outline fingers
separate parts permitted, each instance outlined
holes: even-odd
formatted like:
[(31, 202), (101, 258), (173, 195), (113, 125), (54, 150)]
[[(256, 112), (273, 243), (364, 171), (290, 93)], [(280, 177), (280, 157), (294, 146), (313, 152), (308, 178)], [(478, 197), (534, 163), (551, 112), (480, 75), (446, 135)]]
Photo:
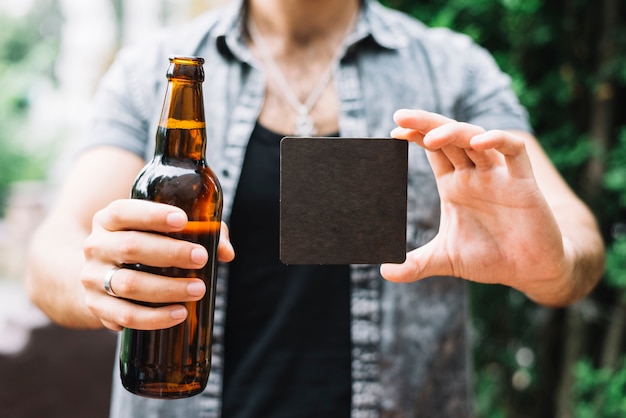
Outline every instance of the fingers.
[(165, 329), (182, 323), (187, 317), (188, 313), (187, 308), (183, 305), (169, 305), (161, 307), (150, 307), (142, 306), (127, 300), (103, 296), (101, 299), (87, 298), (86, 302), (88, 307), (93, 314), (99, 317), (104, 326), (114, 331), (119, 331), (125, 328), (148, 330)]
[[(201, 245), (167, 236), (163, 233), (174, 233), (182, 230), (188, 225), (186, 213), (175, 207), (146, 201), (126, 199), (113, 202), (94, 216), (92, 232), (84, 242), (83, 251), (86, 261), (81, 277), (87, 307), (109, 329), (118, 330), (124, 327), (139, 329), (157, 329), (168, 328), (181, 322), (188, 316), (184, 304), (202, 299), (206, 292), (206, 285), (200, 278), (166, 277), (126, 268), (111, 270), (115, 266), (139, 264), (154, 267), (175, 267), (187, 270), (197, 270), (203, 268), (209, 260), (207, 250)], [(220, 237), (217, 256), (220, 261), (229, 261), (235, 258), (227, 226), (222, 222), (220, 226)], [(142, 302), (165, 305), (156, 307), (143, 305)]]
[(94, 217), (94, 227), (99, 226), (110, 231), (125, 230), (153, 231), (158, 232), (172, 232), (181, 230), (187, 224), (187, 217), (184, 211), (174, 206), (136, 199), (121, 199), (112, 202), (105, 208), (96, 213)]
[(423, 136), (432, 130), (448, 123), (455, 122), (454, 120), (438, 114), (421, 110), (400, 109), (394, 113), (393, 117), (395, 122), (399, 127), (398, 134), (405, 132), (404, 129), (420, 132)]
[[(206, 285), (202, 280), (193, 278), (170, 278), (125, 268), (111, 269), (109, 265), (96, 268), (91, 264), (87, 264), (83, 270), (81, 277), (82, 284), (86, 291), (86, 304), (90, 311), (101, 319), (108, 328), (116, 330), (125, 327), (140, 329), (160, 329), (170, 327), (183, 321), (187, 315), (187, 310), (181, 303), (198, 301), (206, 294)], [(150, 307), (131, 302), (131, 300), (138, 300), (143, 302), (168, 304), (175, 300), (178, 303), (160, 307)], [(106, 291), (107, 283), (110, 293)], [(106, 278), (110, 279), (105, 285)]]
[[(88, 303), (89, 308), (93, 314), (99, 317), (103, 324), (108, 328), (114, 331), (119, 331), (125, 328), (148, 330), (166, 329), (182, 323), (187, 317), (188, 313), (187, 308), (183, 305), (170, 305), (156, 308), (140, 306), (130, 301), (110, 297), (103, 303)], [(111, 307), (103, 309), (98, 309), (106, 304)]]
[(476, 136), (472, 138), (471, 143), (473, 148), (479, 151), (492, 149), (496, 150), (503, 155), (510, 175), (515, 178), (520, 178), (527, 177), (532, 171), (532, 165), (528, 154), (526, 151), (526, 147), (524, 139), (509, 132), (504, 131), (492, 130)]
[[(153, 232), (175, 232), (183, 229), (187, 223), (187, 217), (183, 211), (175, 207), (146, 201), (126, 199), (115, 201), (94, 216), (92, 232), (83, 245), (83, 251), (87, 259), (96, 259), (118, 265), (139, 263), (156, 267), (168, 267), (172, 266), (189, 269), (197, 269), (203, 267), (209, 258), (206, 249), (201, 245), (168, 237)], [(218, 261), (231, 261), (234, 257), (234, 251), (230, 242), (227, 226), (222, 221), (218, 251)]]
[[(114, 295), (121, 298), (145, 302), (158, 303), (198, 301), (205, 293), (207, 288), (201, 279), (180, 277), (172, 278), (126, 268), (119, 268), (112, 276), (109, 283), (110, 288)], [(86, 266), (82, 278), (84, 287), (98, 293), (103, 290), (102, 277), (106, 276), (102, 272), (102, 268), (97, 269)]]
[(452, 122), (440, 126), (428, 132), (423, 139), (424, 147), (434, 153), (431, 157), (431, 161), (439, 161), (434, 170), (444, 173), (448, 171), (479, 168), (480, 169), (486, 169), (492, 167), (496, 162), (501, 161), (493, 150), (486, 150), (478, 152), (472, 148), (471, 139), (476, 135), (484, 133), (484, 129), (477, 126), (465, 123)]
[[(129, 264), (142, 264), (157, 267), (169, 267), (173, 266), (186, 269), (200, 269), (208, 262), (208, 252), (202, 245), (146, 232), (130, 231), (118, 231), (110, 234), (92, 234), (84, 241), (83, 252), (87, 259), (107, 260), (116, 265)], [(235, 253), (228, 236), (227, 228), (223, 225), (221, 230), (226, 232), (220, 234), (217, 257), (219, 261), (228, 262), (233, 260)]]
[(473, 169), (482, 170), (489, 170), (496, 166), (506, 165), (512, 177), (524, 177), (530, 170), (530, 161), (525, 150), (525, 144), (523, 139), (509, 132), (498, 130), (486, 131), (481, 127), (466, 123), (458, 122), (438, 114), (419, 110), (411, 110), (401, 109), (394, 114), (394, 119), (398, 126), (391, 132), (392, 138), (403, 139), (416, 143), (429, 151), (429, 157), (436, 173), (441, 174), (455, 170)]
[(84, 241), (83, 252), (87, 260), (94, 259), (101, 260), (115, 265), (130, 264), (142, 264), (157, 267), (169, 267), (173, 266), (188, 269), (198, 269), (204, 266), (209, 258), (206, 249), (201, 245), (148, 232), (134, 231), (108, 231), (101, 233), (95, 231)]
[(87, 260), (96, 259), (118, 265), (139, 263), (157, 267), (173, 266), (191, 269), (201, 268), (206, 262), (208, 258), (206, 251), (202, 246), (185, 241), (177, 240), (151, 232), (173, 232), (181, 230), (187, 223), (187, 215), (180, 209), (172, 206), (139, 200), (124, 199), (113, 202), (95, 214), (93, 221), (92, 232), (84, 243), (83, 252)]

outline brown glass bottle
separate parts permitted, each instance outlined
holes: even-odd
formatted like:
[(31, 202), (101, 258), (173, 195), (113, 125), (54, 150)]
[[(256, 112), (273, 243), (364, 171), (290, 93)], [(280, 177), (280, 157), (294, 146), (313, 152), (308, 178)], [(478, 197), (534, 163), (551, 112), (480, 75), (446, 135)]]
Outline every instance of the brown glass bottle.
[[(169, 204), (184, 209), (190, 221), (183, 231), (168, 236), (202, 244), (208, 251), (209, 259), (205, 267), (198, 270), (189, 270), (177, 268), (157, 268), (141, 265), (131, 265), (126, 267), (170, 277), (197, 277), (205, 281), (207, 292), (199, 302), (183, 302), (188, 311), (188, 317), (183, 323), (168, 329), (150, 331), (127, 329), (122, 330), (120, 369), (123, 386), (132, 393), (153, 398), (170, 399), (192, 396), (202, 392), (207, 382), (211, 364), (211, 348), (216, 282), (217, 253), (222, 207), (222, 192), (218, 180), (207, 164), (205, 158), (206, 137), (202, 85), (204, 78), (202, 58), (188, 57), (171, 57), (167, 74), (168, 82), (163, 108), (156, 136), (155, 156), (139, 174), (131, 192), (131, 197)], [(138, 301), (144, 305), (157, 306)]]

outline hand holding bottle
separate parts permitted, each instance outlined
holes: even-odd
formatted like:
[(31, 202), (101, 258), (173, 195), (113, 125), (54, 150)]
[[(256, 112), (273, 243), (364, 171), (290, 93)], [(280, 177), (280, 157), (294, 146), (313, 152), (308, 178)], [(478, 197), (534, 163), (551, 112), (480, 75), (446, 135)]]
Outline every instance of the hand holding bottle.
[[(198, 278), (170, 278), (128, 269), (121, 269), (114, 274), (110, 285), (118, 298), (112, 297), (105, 293), (102, 286), (102, 279), (111, 268), (117, 265), (138, 263), (157, 267), (174, 266), (183, 269), (197, 269), (203, 267), (208, 260), (207, 252), (201, 245), (181, 240), (176, 240), (160, 234), (181, 231), (187, 223), (187, 217), (182, 210), (173, 206), (133, 199), (121, 199), (113, 202), (94, 216), (92, 232), (85, 242), (84, 251), (86, 262), (82, 277), (88, 307), (109, 329), (120, 330), (124, 327), (139, 329), (162, 329), (181, 323), (187, 316), (186, 310), (181, 304), (169, 304), (175, 302), (196, 301), (204, 296), (206, 289), (203, 281)], [(217, 256), (219, 261), (230, 261), (235, 256), (229, 241), (227, 226), (222, 223)], [(140, 305), (129, 300), (157, 303), (169, 303), (165, 306), (154, 308)]]

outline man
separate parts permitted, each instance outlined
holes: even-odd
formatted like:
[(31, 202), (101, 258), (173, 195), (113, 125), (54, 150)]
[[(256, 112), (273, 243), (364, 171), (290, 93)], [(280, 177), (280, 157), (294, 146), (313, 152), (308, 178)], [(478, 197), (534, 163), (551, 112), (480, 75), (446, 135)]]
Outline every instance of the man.
[[(234, 3), (152, 43), (122, 52), (104, 80), (97, 100), (92, 132), (53, 209), (34, 238), (28, 283), (32, 299), (55, 321), (65, 326), (152, 329), (174, 326), (187, 316), (179, 301), (197, 300), (206, 292), (201, 280), (154, 277), (126, 269), (117, 270), (109, 282), (117, 298), (104, 291), (103, 279), (111, 269), (125, 263), (196, 268), (207, 262), (206, 251), (190, 243), (163, 239), (157, 233), (181, 230), (187, 219), (177, 208), (126, 199), (135, 176), (150, 154), (165, 83), (164, 73), (169, 55), (200, 55), (206, 59), (207, 157), (223, 186), (225, 221), (219, 251), (220, 265), (213, 365), (209, 385), (202, 395), (178, 401), (157, 401), (126, 394), (115, 377), (111, 414), (115, 417), (170, 416), (282, 417), (471, 416), (470, 397), (465, 280), (513, 286), (540, 304), (559, 306), (577, 301), (591, 290), (603, 271), (603, 245), (592, 215), (567, 187), (531, 134), (525, 114), (491, 57), (463, 36), (442, 29), (434, 30), (372, 1), (248, 0)], [(278, 259), (278, 141), (283, 135), (297, 133), (351, 137), (388, 135), (393, 128), (392, 136), (419, 144), (410, 147), (407, 261), (400, 265), (366, 266), (283, 266)], [(136, 305), (129, 300), (173, 303), (157, 309)]]

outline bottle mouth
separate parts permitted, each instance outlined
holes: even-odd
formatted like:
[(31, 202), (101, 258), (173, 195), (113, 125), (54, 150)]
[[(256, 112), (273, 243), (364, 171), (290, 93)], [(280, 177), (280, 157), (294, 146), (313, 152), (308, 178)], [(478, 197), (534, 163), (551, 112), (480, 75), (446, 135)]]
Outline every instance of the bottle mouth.
[(186, 56), (169, 56), (170, 64), (167, 73), (167, 78), (169, 79), (174, 78), (200, 82), (204, 81), (204, 74), (203, 65), (205, 61), (202, 57)]
[(170, 63), (175, 63), (183, 65), (203, 65), (205, 61), (204, 58), (200, 57), (192, 56), (171, 56), (169, 57)]

